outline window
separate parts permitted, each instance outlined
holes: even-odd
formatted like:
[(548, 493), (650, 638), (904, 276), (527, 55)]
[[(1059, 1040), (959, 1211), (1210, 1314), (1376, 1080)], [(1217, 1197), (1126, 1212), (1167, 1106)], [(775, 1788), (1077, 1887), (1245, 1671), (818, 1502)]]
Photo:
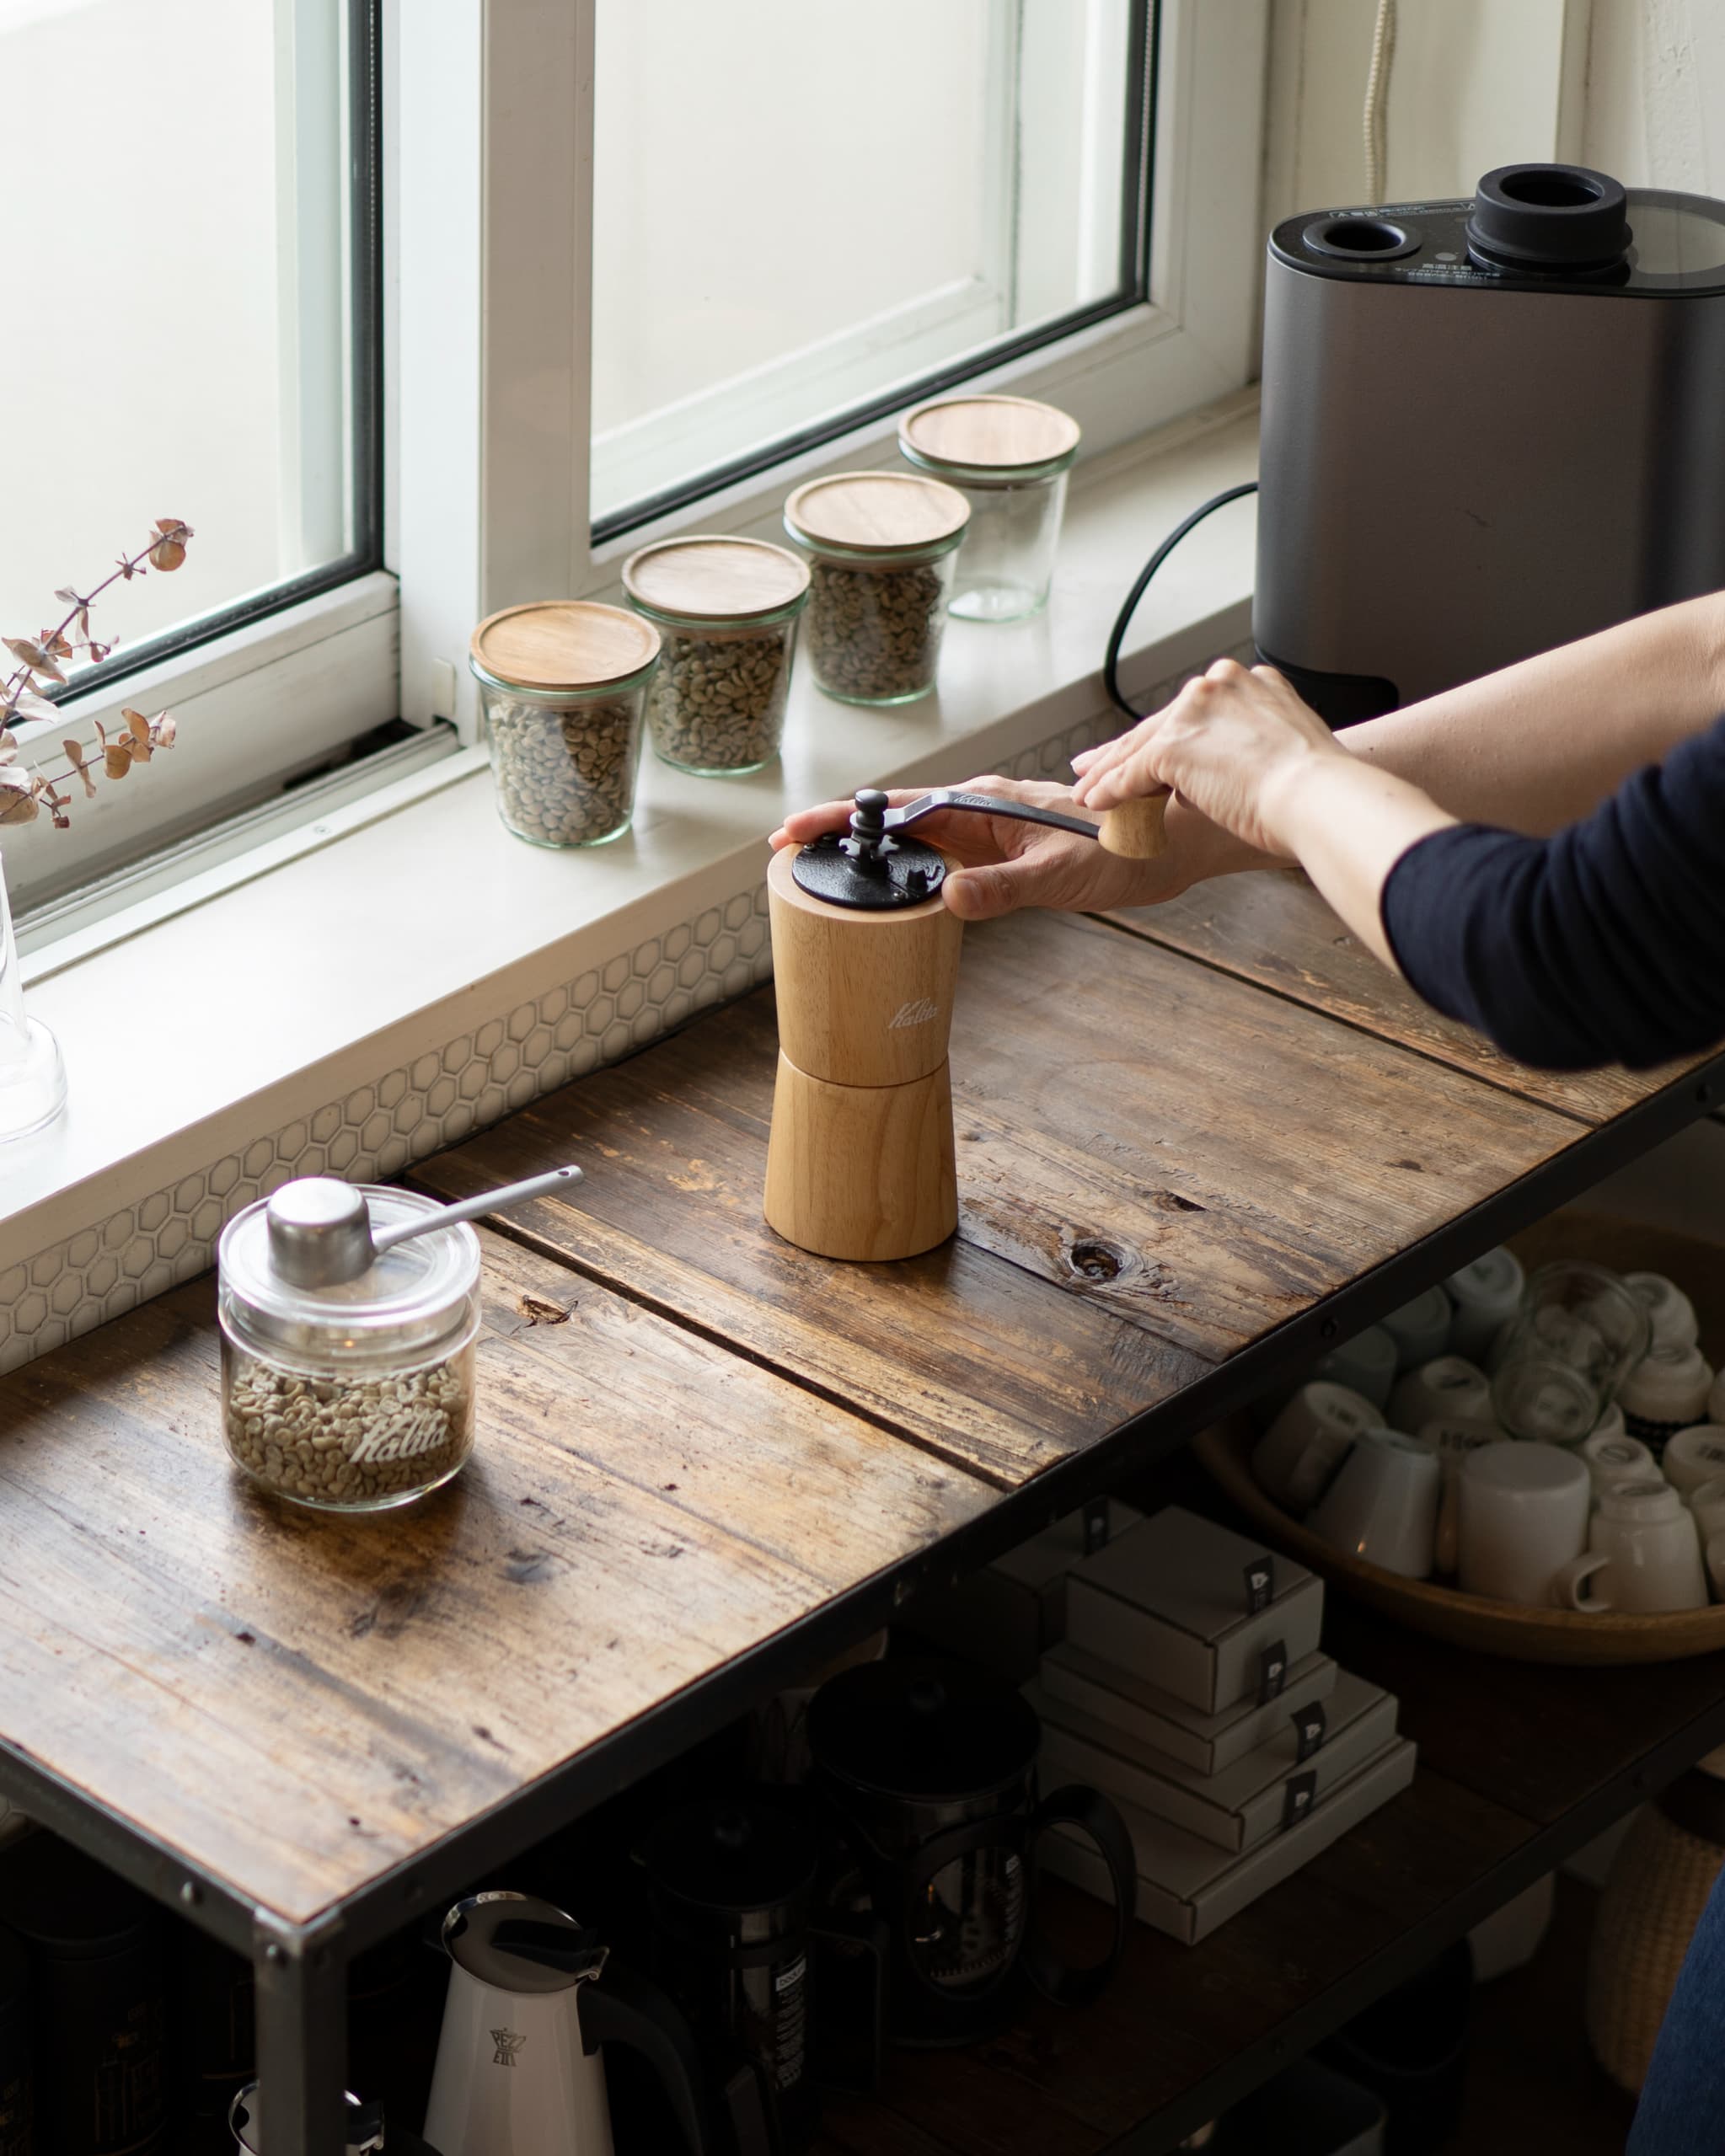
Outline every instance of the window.
[(54, 589), (90, 590), (163, 515), (186, 519), (196, 537), (175, 575), (148, 574), (104, 593), (91, 624), (112, 657), (72, 671), (53, 739), (147, 692), (165, 704), (200, 678), (166, 662), (245, 629), (250, 639), (222, 670), (229, 694), (184, 725), (170, 778), (104, 789), (51, 844), (35, 828), (8, 851), (8, 871), (19, 891), (158, 841), (163, 831), (257, 794), (275, 770), (306, 763), (379, 715), (378, 683), (302, 729), (255, 730), (239, 758), (220, 742), (238, 677), (274, 655), (264, 626), (281, 612), (372, 573), (381, 561), (376, 11), (366, 0), (0, 0), (0, 76), (10, 87), (0, 243), (21, 307), (0, 347), (0, 410), (29, 422), (8, 425), (0, 448), (8, 513), (0, 528), (0, 629), (29, 635), (58, 616)]
[(464, 656), (474, 620), (525, 595), (607, 593), (630, 545), (683, 523), (771, 534), (789, 486), (821, 470), (893, 458), (892, 417), (922, 390), (965, 379), (1061, 403), (1085, 427), (1084, 456), (1106, 451), (1247, 383), (1254, 367), (1268, 0), (400, 0), (400, 537), (403, 715), (451, 717), (472, 740), (477, 710)]
[[(1090, 456), (1244, 384), (1252, 366), (1267, 1), (1263, 0), (0, 0), (0, 61), (8, 83), (77, 87), (13, 99), (0, 234), (40, 283), (0, 354), (0, 409), (30, 418), (0, 436), (9, 512), (0, 544), (0, 629), (35, 630), (48, 593), (89, 576), (142, 522), (185, 516), (197, 532), (187, 568), (112, 593), (99, 619), (121, 648), (59, 699), (84, 735), (127, 702), (180, 719), (172, 760), (76, 804), (72, 830), (8, 843), (8, 882), (24, 909), (261, 801), (399, 720), (477, 733), (467, 642), (475, 620), (525, 596), (606, 594), (642, 531), (691, 521), (769, 531), (790, 484), (821, 469), (892, 457), (892, 416), (919, 393), (963, 379), (1053, 399), (1079, 417)], [(26, 764), (58, 742), (60, 714), (24, 734)]]
[(1120, 0), (871, 0), (868, 10), (793, 0), (597, 0), (595, 80), (592, 512), (597, 537), (694, 497), (719, 478), (766, 468), (788, 444), (807, 445), (1014, 350), (1022, 350), (1137, 302), (1144, 291), (1143, 152), (1147, 102), (1145, 9)]

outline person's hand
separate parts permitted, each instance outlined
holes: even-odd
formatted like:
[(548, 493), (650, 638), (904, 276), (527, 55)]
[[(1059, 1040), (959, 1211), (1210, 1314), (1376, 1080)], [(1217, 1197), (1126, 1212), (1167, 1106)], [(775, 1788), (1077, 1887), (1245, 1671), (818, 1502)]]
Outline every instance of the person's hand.
[(1270, 666), (1246, 667), (1224, 658), (1185, 687), (1169, 704), (1112, 741), (1075, 757), (1074, 798), (1085, 812), (1099, 811), (1170, 789), (1183, 801), (1256, 851), (1285, 859), (1295, 851), (1283, 811), (1288, 795), (1318, 758), (1352, 760), (1321, 719), (1302, 702), (1283, 676)]
[[(1214, 845), (1223, 836), (1191, 813), (1169, 818), (1169, 851), (1153, 861), (1128, 860), (1105, 853), (1097, 843), (1042, 826), (975, 812), (935, 812), (913, 827), (913, 833), (960, 863), (942, 886), (948, 908), (966, 919), (984, 919), (1031, 907), (1089, 912), (1161, 902), (1222, 866), (1243, 865), (1236, 859), (1217, 863)], [(962, 789), (1073, 813), (1072, 789), (987, 775), (967, 781)], [(771, 837), (775, 849), (848, 828), (853, 801), (828, 803), (793, 815)], [(893, 807), (914, 800), (923, 789), (897, 789), (887, 796)]]

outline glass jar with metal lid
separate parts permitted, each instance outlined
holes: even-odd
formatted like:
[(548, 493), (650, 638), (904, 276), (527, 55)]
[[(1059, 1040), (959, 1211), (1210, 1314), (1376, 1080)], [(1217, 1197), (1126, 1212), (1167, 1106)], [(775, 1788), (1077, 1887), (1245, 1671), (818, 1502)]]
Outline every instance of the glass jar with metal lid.
[(652, 744), (662, 761), (700, 775), (741, 775), (759, 769), (779, 752), (798, 622), (807, 601), (811, 574), (805, 564), (783, 548), (749, 538), (698, 535), (661, 541), (640, 549), (625, 562), (621, 578), (632, 605), (662, 632), (662, 655), (648, 691), (646, 716)]
[(622, 836), (632, 820), (643, 704), (660, 653), (660, 636), (650, 623), (626, 609), (589, 602), (546, 602), (507, 608), (485, 619), (472, 634), (469, 665), (480, 686), (500, 813), (508, 829), (530, 842), (550, 847), (599, 844)]
[(793, 492), (785, 508), (785, 529), (811, 556), (811, 586), (805, 648), (818, 687), (834, 699), (863, 704), (896, 704), (915, 700), (934, 687), (953, 564), (971, 511), (963, 495), (937, 480), (904, 473), (867, 472), (838, 475), (807, 483)]
[(460, 1222), (379, 1248), (357, 1276), (323, 1285), (299, 1284), (317, 1276), (295, 1258), (322, 1240), (359, 1199), (379, 1242), (442, 1209), (435, 1201), (402, 1190), (311, 1177), (246, 1208), (223, 1231), (218, 1251), (223, 1422), (228, 1450), (238, 1467), (268, 1490), (299, 1504), (324, 1510), (372, 1511), (409, 1502), (455, 1476), (473, 1449), (480, 1246), (473, 1228)]
[(933, 401), (908, 413), (899, 425), (899, 447), (907, 462), (959, 490), (969, 504), (971, 516), (957, 563), (949, 610), (957, 617), (996, 623), (1022, 619), (1040, 611), (1047, 600), (1069, 472), (1081, 436), (1078, 423), (1056, 408), (1032, 400), (1007, 396), (975, 395)]

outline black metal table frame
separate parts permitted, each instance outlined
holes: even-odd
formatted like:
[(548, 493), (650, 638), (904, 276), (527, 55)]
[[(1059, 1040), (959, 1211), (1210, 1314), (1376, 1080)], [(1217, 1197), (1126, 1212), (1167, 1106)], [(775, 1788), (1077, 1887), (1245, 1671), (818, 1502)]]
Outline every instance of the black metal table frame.
[[(254, 1963), (259, 2078), (269, 2090), (271, 2156), (340, 2156), (345, 2146), (346, 1974), (351, 1958), (455, 1896), (490, 1865), (505, 1862), (699, 1742), (817, 1661), (885, 1624), (923, 1589), (947, 1586), (1103, 1491), (1116, 1475), (1175, 1449), (1325, 1350), (1580, 1193), (1725, 1102), (1725, 1052), (1571, 1143), (1552, 1158), (1219, 1364), (1208, 1375), (1050, 1469), (898, 1567), (875, 1576), (573, 1757), (523, 1790), (303, 1925), (259, 1908), (0, 1738), (0, 1795)], [(1159, 2156), (1325, 2036), (1725, 1738), (1725, 1700), (1526, 1844), (1463, 1895), (1318, 1995), (1271, 2036), (1252, 2046), (1112, 2145), (1109, 2156)]]

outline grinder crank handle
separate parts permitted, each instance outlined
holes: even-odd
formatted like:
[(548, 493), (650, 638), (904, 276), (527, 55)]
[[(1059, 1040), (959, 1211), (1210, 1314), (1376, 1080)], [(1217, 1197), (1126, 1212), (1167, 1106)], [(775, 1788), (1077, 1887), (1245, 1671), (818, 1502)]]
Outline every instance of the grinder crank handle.
[[(1047, 826), (1097, 840), (1106, 851), (1125, 858), (1153, 859), (1166, 850), (1163, 819), (1168, 796), (1165, 793), (1130, 802), (1104, 812), (1101, 824), (993, 795), (951, 789), (935, 789), (898, 809), (881, 809), (878, 831), (898, 831), (934, 812), (953, 810), (966, 811)], [(856, 797), (859, 810), (884, 801), (884, 795), (860, 792)]]

